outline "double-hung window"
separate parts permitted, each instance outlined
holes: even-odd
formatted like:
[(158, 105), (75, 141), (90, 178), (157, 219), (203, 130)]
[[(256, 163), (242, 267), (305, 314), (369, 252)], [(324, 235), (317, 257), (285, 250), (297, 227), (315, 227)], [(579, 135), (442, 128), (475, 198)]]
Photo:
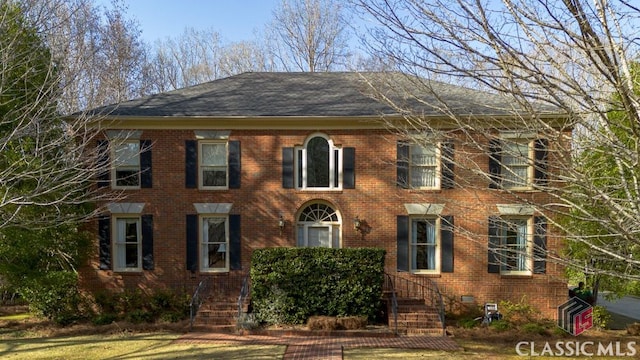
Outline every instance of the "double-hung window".
[(425, 189), (436, 189), (440, 187), (440, 150), (436, 142), (435, 144), (421, 145), (414, 144), (410, 146), (409, 170), (410, 174), (410, 183), (412, 188)]
[(410, 248), (411, 262), (411, 270), (414, 272), (439, 272), (440, 264), (440, 249), (439, 245), (440, 221), (438, 218), (411, 218)]
[(499, 273), (510, 275), (531, 275), (533, 265), (534, 233), (534, 217), (500, 217), (491, 219), (490, 237), (490, 263), (499, 268)]
[(538, 186), (543, 186), (547, 184), (547, 170), (548, 166), (547, 161), (547, 151), (548, 143), (547, 139), (536, 138), (536, 134), (521, 134), (503, 133), (500, 139), (491, 140), (489, 147), (490, 152), (489, 157), (489, 165), (490, 187), (514, 190), (530, 190), (534, 189)]
[(229, 270), (229, 258), (228, 254), (229, 248), (229, 224), (227, 216), (202, 215), (201, 218), (201, 232), (200, 257), (201, 271), (206, 272), (221, 272)]
[(142, 236), (141, 221), (139, 217), (114, 217), (115, 226), (114, 253), (114, 271), (140, 271), (142, 262)]
[(222, 189), (227, 188), (228, 180), (228, 162), (227, 164), (228, 155), (227, 142), (215, 141), (203, 141), (199, 143), (200, 151), (199, 150), (200, 187), (204, 189)]
[(112, 172), (112, 176), (114, 183), (114, 188), (121, 188), (125, 189), (130, 188), (140, 188), (140, 141), (136, 140), (132, 141), (127, 140), (120, 142), (116, 142), (112, 148), (113, 167)]
[(504, 141), (502, 155), (502, 184), (503, 188), (511, 189), (524, 188), (528, 188), (532, 185), (533, 171), (533, 150), (532, 141)]

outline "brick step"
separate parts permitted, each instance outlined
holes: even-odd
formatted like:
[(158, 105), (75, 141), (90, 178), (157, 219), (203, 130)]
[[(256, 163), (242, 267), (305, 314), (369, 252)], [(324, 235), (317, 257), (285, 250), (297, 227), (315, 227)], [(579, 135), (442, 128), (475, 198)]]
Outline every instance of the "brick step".
[(235, 309), (236, 313), (238, 309), (237, 304), (229, 303), (203, 303), (199, 308), (203, 310), (207, 310), (234, 311)]
[(202, 325), (209, 326), (213, 325), (218, 326), (235, 326), (237, 322), (235, 318), (224, 318), (214, 317), (212, 318), (203, 317), (199, 318), (196, 318), (195, 323), (198, 325)]
[(443, 332), (443, 331), (440, 325), (439, 327), (435, 328), (415, 328), (405, 329), (405, 334), (408, 335), (427, 335), (438, 336), (442, 336)]
[[(440, 327), (440, 321), (430, 320), (409, 320), (411, 321), (403, 320), (397, 320), (398, 327), (407, 328), (427, 328)], [(395, 326), (395, 323), (393, 321), (389, 321), (389, 326)]]
[(233, 325), (221, 325), (205, 324), (201, 324), (196, 321), (193, 326), (191, 331), (196, 332), (201, 332), (224, 333), (236, 333), (236, 328), (235, 324)]
[(213, 309), (215, 310), (202, 309), (198, 312), (198, 316), (211, 318), (214, 317), (236, 317), (238, 314), (237, 309), (225, 310)]
[(440, 320), (439, 315), (435, 313), (431, 312), (425, 312), (421, 313), (398, 313), (397, 316), (398, 320), (409, 320), (407, 321), (416, 320), (421, 320), (425, 319), (434, 320)]

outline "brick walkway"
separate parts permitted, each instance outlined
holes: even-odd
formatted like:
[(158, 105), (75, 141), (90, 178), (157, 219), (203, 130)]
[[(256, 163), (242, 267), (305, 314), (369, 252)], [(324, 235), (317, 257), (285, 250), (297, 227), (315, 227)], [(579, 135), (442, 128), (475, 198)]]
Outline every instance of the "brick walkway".
[(176, 342), (187, 343), (201, 343), (263, 345), (285, 345), (286, 349), (283, 360), (310, 359), (324, 359), (341, 360), (343, 349), (364, 347), (379, 348), (394, 348), (438, 350), (453, 351), (461, 349), (451, 338), (436, 336), (410, 336), (388, 337), (365, 337), (361, 336), (353, 337), (319, 336), (279, 336), (257, 335), (242, 335), (219, 333), (198, 332), (200, 333), (188, 333), (180, 337)]

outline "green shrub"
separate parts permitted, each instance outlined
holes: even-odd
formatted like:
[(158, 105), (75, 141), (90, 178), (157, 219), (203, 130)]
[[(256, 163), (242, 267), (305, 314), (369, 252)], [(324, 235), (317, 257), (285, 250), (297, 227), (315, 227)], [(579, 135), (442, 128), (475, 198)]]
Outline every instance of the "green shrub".
[(544, 335), (549, 335), (548, 328), (543, 325), (543, 324), (536, 322), (530, 322), (532, 323), (527, 323), (523, 324), (520, 328), (523, 332), (531, 334)]
[(360, 249), (300, 248), (270, 248), (253, 251), (251, 273), (253, 307), (258, 319), (268, 323), (279, 323), (302, 324), (312, 315), (338, 316), (363, 316), (374, 320), (380, 307), (384, 270), (384, 257), (386, 252), (382, 249), (364, 248)]
[(135, 309), (126, 314), (126, 315), (125, 319), (130, 322), (135, 324), (148, 322), (146, 323), (153, 322), (154, 318), (153, 313), (150, 312), (142, 309)]
[(505, 320), (496, 320), (489, 323), (489, 327), (498, 331), (504, 331), (508, 330), (512, 328), (512, 324)]
[(462, 328), (469, 329), (476, 327), (480, 324), (481, 324), (481, 321), (474, 318), (462, 318), (457, 321), (458, 326)]
[(125, 290), (122, 292), (113, 292), (105, 290), (94, 293), (95, 304), (98, 310), (98, 315), (94, 317), (93, 321), (100, 323), (110, 323), (114, 321), (123, 319), (135, 323), (150, 322), (160, 320), (167, 322), (176, 322), (188, 318), (189, 314), (189, 310), (190, 296), (183, 291), (167, 289), (161, 289), (149, 295), (137, 290)]
[(606, 308), (600, 305), (595, 305), (597, 306), (593, 306), (592, 314), (592, 318), (593, 324), (596, 328), (601, 329), (606, 329), (611, 320), (611, 315), (606, 309)]
[(18, 288), (20, 294), (29, 304), (30, 310), (35, 313), (43, 316), (61, 325), (67, 325), (82, 318), (79, 309), (79, 305), (81, 301), (80, 292), (77, 285), (77, 274), (69, 271), (53, 271), (44, 274), (43, 276), (36, 278), (32, 278), (27, 281)]
[(503, 315), (503, 319), (509, 322), (514, 325), (521, 325), (527, 323), (535, 322), (537, 319), (536, 312), (528, 302), (524, 296), (519, 302), (504, 301), (500, 301), (499, 306), (499, 312)]
[(92, 322), (95, 325), (101, 326), (102, 325), (107, 325), (112, 323), (118, 319), (117, 315), (116, 315), (112, 313), (103, 313), (105, 314), (100, 314), (93, 317)]

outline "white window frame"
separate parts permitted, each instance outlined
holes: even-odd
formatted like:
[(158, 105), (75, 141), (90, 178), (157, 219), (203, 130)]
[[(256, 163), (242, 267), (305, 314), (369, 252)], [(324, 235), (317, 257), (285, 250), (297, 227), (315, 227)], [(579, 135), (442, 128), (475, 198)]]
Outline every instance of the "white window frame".
[[(442, 155), (441, 142), (437, 142), (432, 144), (435, 148), (435, 156), (436, 160), (435, 165), (426, 165), (418, 164), (414, 162), (413, 155), (413, 148), (425, 148), (425, 146), (418, 144), (410, 144), (409, 149), (409, 173), (408, 178), (409, 186), (414, 189), (427, 190), (439, 190), (441, 187), (441, 176), (442, 178), (441, 167)], [(416, 186), (413, 182), (413, 176), (414, 168), (435, 168), (435, 179), (433, 186)]]
[[(409, 267), (411, 272), (417, 274), (439, 274), (441, 271), (441, 217), (426, 217), (422, 216), (420, 217), (410, 217), (409, 252)], [(416, 236), (413, 224), (420, 221), (434, 221), (435, 228), (434, 230), (435, 242), (433, 246), (435, 249), (434, 253), (435, 259), (434, 269), (417, 269), (413, 259), (417, 256), (417, 246), (428, 246), (426, 245), (420, 245), (416, 241)]]
[[(218, 273), (221, 272), (228, 272), (230, 267), (229, 226), (229, 216), (226, 214), (199, 214), (199, 236), (198, 247), (200, 270), (202, 272)], [(225, 241), (224, 243), (208, 241), (207, 235), (204, 230), (205, 220), (211, 218), (224, 219)], [(224, 246), (225, 258), (225, 263), (224, 267), (210, 268), (208, 260), (209, 252), (204, 250), (207, 249), (209, 244), (220, 244)]]
[[(327, 135), (320, 133), (314, 133), (307, 138), (302, 146), (296, 146), (294, 149), (294, 161), (295, 187), (299, 189), (319, 191), (336, 190), (342, 190), (343, 182), (343, 155), (341, 147), (337, 147)], [(313, 187), (307, 186), (307, 148), (310, 141), (317, 137), (322, 138), (328, 142), (329, 152), (329, 187)], [(302, 168), (299, 167), (301, 163)]]
[[(297, 245), (299, 247), (309, 247), (309, 230), (315, 228), (327, 228), (329, 237), (328, 242), (331, 248), (342, 248), (342, 243), (341, 239), (342, 235), (342, 226), (341, 217), (335, 207), (329, 204), (320, 202), (305, 205), (302, 209), (302, 212), (297, 216), (298, 220), (296, 223)], [(304, 221), (300, 219), (301, 216), (308, 207), (318, 205), (325, 206), (334, 211), (332, 213), (320, 214), (321, 219), (317, 218), (313, 219), (309, 219)], [(327, 216), (335, 216), (336, 221), (327, 221)]]
[[(531, 190), (533, 186), (535, 174), (534, 170), (535, 156), (535, 139), (526, 137), (527, 138), (503, 137), (502, 140), (501, 159), (500, 163), (501, 183), (502, 188), (510, 190)], [(515, 165), (507, 165), (505, 161), (505, 155), (509, 155), (511, 153), (505, 149), (510, 144), (520, 144), (518, 145), (526, 144), (527, 148), (527, 154), (526, 163), (523, 163)], [(516, 174), (512, 169), (517, 167), (518, 168), (527, 168), (526, 173), (526, 179), (524, 179), (524, 184), (515, 184), (512, 182), (507, 180), (507, 176), (512, 176)]]
[[(119, 272), (142, 272), (142, 222), (140, 216), (122, 215), (112, 215), (112, 248), (114, 271)], [(125, 259), (125, 264), (122, 264), (120, 260), (120, 250), (123, 246), (125, 250), (124, 256), (126, 260), (126, 249), (127, 241), (119, 241), (124, 233), (120, 231), (126, 229), (120, 229), (118, 225), (120, 224), (122, 220), (135, 220), (137, 225), (137, 240), (135, 244), (137, 245), (137, 267), (128, 267)]]
[[(501, 217), (498, 236), (500, 241), (498, 253), (500, 272), (501, 275), (531, 275), (533, 267), (534, 232), (534, 218), (530, 216), (510, 216), (506, 217)], [(506, 247), (505, 241), (506, 239), (505, 234), (507, 223), (511, 222), (512, 223), (518, 221), (522, 221), (526, 221), (526, 237), (525, 242), (526, 250), (526, 254), (524, 254), (524, 270), (508, 270), (504, 269), (506, 262), (503, 252)]]
[[(228, 161), (229, 153), (229, 149), (228, 140), (202, 140), (198, 142), (198, 173), (199, 189), (206, 190), (224, 190), (228, 189), (229, 183), (229, 165)], [(208, 145), (224, 145), (225, 149), (224, 166), (208, 166), (203, 165), (204, 156), (203, 147)], [(204, 184), (204, 172), (208, 169), (221, 168), (224, 167), (225, 169), (225, 185), (221, 186), (208, 186)]]
[[(141, 151), (140, 140), (127, 139), (125, 140), (112, 140), (110, 143), (110, 154), (113, 166), (111, 168), (111, 185), (113, 189), (141, 189), (141, 165), (140, 161)], [(137, 146), (138, 149), (135, 155), (137, 159), (137, 165), (119, 165), (119, 159), (122, 160), (121, 156), (118, 153), (118, 148), (122, 146), (129, 146), (129, 144), (133, 144)], [(119, 177), (117, 175), (120, 170), (127, 171), (134, 171), (137, 179), (137, 185), (118, 185), (118, 181)]]

